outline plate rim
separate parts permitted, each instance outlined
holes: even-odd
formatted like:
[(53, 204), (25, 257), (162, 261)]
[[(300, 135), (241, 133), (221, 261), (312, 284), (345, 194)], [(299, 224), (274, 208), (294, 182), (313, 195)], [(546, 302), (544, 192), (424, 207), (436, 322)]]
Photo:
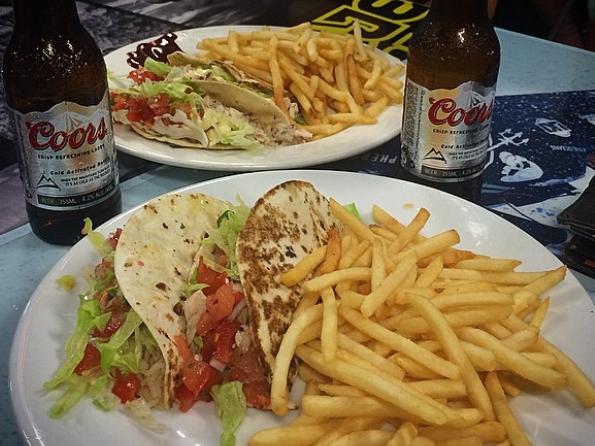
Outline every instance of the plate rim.
[[(400, 116), (395, 131), (380, 133), (375, 140), (367, 139), (355, 149), (350, 150), (345, 156), (340, 152), (327, 154), (324, 146), (316, 150), (322, 153), (317, 157), (303, 158), (299, 160), (287, 159), (282, 159), (272, 164), (265, 162), (234, 162), (230, 163), (226, 160), (216, 161), (194, 159), (190, 160), (182, 160), (159, 151), (146, 153), (136, 148), (122, 145), (114, 127), (114, 144), (118, 150), (131, 156), (165, 165), (195, 169), (204, 169), (216, 171), (251, 172), (269, 170), (282, 170), (292, 168), (305, 168), (316, 165), (339, 161), (365, 153), (372, 149), (380, 146), (400, 135), (402, 128), (403, 103), (391, 105)], [(221, 32), (232, 29), (237, 30), (253, 31), (262, 29), (264, 25), (218, 25), (212, 26), (188, 28), (171, 32), (179, 34), (186, 34), (194, 32), (202, 32), (206, 31)], [(102, 56), (109, 70), (108, 58), (115, 57), (115, 53), (122, 51), (125, 47), (138, 45), (143, 42), (155, 40), (161, 35), (155, 35), (132, 42), (115, 49)], [(294, 145), (265, 148), (261, 150), (290, 150), (294, 152), (303, 148), (305, 144), (294, 144)], [(406, 65), (403, 61), (386, 52), (381, 52), (392, 61), (398, 61)], [(281, 30), (289, 27), (271, 26), (268, 28)], [(206, 149), (193, 149), (175, 148), (175, 150), (208, 150)], [(337, 135), (349, 129), (358, 128), (358, 126), (353, 126), (338, 133)], [(132, 135), (137, 136), (129, 129), (123, 129)], [(375, 125), (368, 125), (360, 128), (371, 128)], [(156, 143), (165, 144), (157, 141), (151, 141), (152, 144)], [(225, 153), (230, 153), (234, 150), (228, 149)], [(320, 140), (305, 143), (318, 143)], [(332, 135), (324, 139), (334, 137)]]
[[(32, 307), (41, 303), (42, 296), (38, 293), (46, 279), (68, 261), (74, 248), (88, 241), (84, 238), (76, 243), (53, 265), (45, 273), (30, 296), (19, 319), (11, 344), (9, 359), (8, 385), (13, 413), (17, 422), (18, 431), (21, 437), (27, 444), (43, 446), (47, 444), (37, 430), (24, 397), (24, 381), (18, 378), (18, 362), (21, 353), (18, 348), (26, 342), (29, 335), (27, 324)], [(552, 260), (559, 266), (564, 265), (561, 261), (536, 239), (531, 235), (499, 215), (480, 205), (437, 189), (400, 179), (386, 176), (367, 173), (335, 170), (298, 169), (294, 170), (283, 169), (279, 170), (248, 172), (214, 178), (194, 183), (169, 191), (147, 200), (113, 217), (102, 224), (96, 230), (102, 232), (115, 221), (130, 215), (155, 198), (167, 195), (186, 192), (197, 187), (207, 186), (221, 182), (236, 181), (236, 177), (257, 176), (270, 176), (288, 175), (287, 182), (292, 175), (299, 179), (312, 173), (345, 176), (363, 176), (386, 179), (399, 183), (407, 183), (423, 190), (445, 197), (454, 198), (479, 211), (488, 213), (508, 229), (519, 233), (531, 239), (531, 242), (541, 246), (548, 260)], [(565, 280), (569, 280), (582, 291), (579, 296), (579, 300), (584, 300), (595, 306), (588, 293), (569, 268)], [(27, 436), (27, 429), (35, 433), (34, 438)]]

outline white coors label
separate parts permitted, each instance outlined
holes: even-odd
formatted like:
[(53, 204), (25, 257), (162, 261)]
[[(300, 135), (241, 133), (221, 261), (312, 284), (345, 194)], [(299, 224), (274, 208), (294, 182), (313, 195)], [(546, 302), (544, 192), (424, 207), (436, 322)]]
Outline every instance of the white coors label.
[(71, 102), (60, 102), (47, 111), (22, 114), (13, 110), (18, 133), (20, 148), (21, 175), (24, 183), (26, 199), (31, 205), (50, 210), (71, 210), (85, 208), (108, 198), (116, 191), (118, 183), (118, 175), (107, 89), (103, 98), (97, 105), (84, 106)]
[(403, 168), (420, 177), (432, 180), (455, 182), (467, 180), (482, 173), (487, 155), (487, 148), (495, 95), (495, 85), (487, 87), (473, 81), (466, 82), (453, 89), (440, 89), (430, 90), (408, 79), (406, 85), (404, 107), (404, 118), (401, 137), (402, 147), (401, 163)]

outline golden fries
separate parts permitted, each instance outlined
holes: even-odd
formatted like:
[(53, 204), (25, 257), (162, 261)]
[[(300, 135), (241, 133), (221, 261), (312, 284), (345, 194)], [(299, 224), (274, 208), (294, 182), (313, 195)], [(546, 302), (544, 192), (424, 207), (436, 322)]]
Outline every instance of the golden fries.
[(288, 412), (287, 378), (290, 364), (300, 335), (302, 331), (311, 324), (321, 319), (323, 314), (321, 305), (317, 305), (307, 309), (292, 323), (284, 336), (275, 360), (272, 382), (271, 383), (271, 408), (273, 412), (279, 415), (283, 415)]
[[(530, 444), (505, 399), (522, 393), (515, 376), (552, 390), (568, 386), (586, 408), (595, 406), (595, 386), (573, 361), (542, 337), (541, 331), (551, 300), (543, 294), (564, 279), (566, 268), (533, 272), (516, 272), (519, 260), (487, 257), (453, 247), (459, 242), (459, 234), (452, 229), (430, 237), (420, 234), (431, 215), (423, 207), (411, 221), (404, 224), (376, 205), (371, 211), (375, 223), (369, 226), (331, 198), (330, 209), (343, 226), (343, 233), (329, 234), (328, 244), (313, 252), (280, 277), (287, 286), (300, 286), (305, 293), (280, 348), (273, 377), (272, 408), (277, 414), (287, 412), (287, 376), (291, 353), (303, 362), (297, 372), (310, 383), (301, 403), (302, 413), (287, 427), (269, 431), (254, 444), (265, 444), (273, 438), (284, 444), (344, 445), (483, 446), (487, 443), (512, 446)], [(374, 73), (374, 66), (384, 68), (374, 55), (352, 43), (342, 65), (332, 73), (341, 86), (349, 85), (351, 71), (359, 72), (363, 96), (368, 85), (393, 85)], [(332, 62), (336, 49), (330, 41), (319, 40), (315, 49), (319, 57)], [(317, 95), (326, 82), (323, 72), (310, 94)], [(361, 67), (365, 56), (368, 66)]]
[(506, 431), (508, 437), (514, 446), (530, 446), (531, 442), (527, 438), (520, 425), (514, 416), (507, 402), (507, 400), (497, 375), (494, 371), (487, 374), (485, 382), (487, 389), (495, 409), (498, 420), (502, 425)]
[[(296, 27), (279, 30), (264, 29), (256, 32), (246, 32), (230, 31), (227, 37), (214, 39), (204, 39), (196, 45), (202, 51), (198, 56), (202, 61), (220, 60), (232, 62), (239, 68), (271, 88), (274, 103), (293, 119), (284, 98), (290, 96), (295, 99), (308, 125), (304, 127), (315, 139), (336, 133), (351, 125), (375, 123), (378, 116), (391, 104), (400, 104), (403, 100), (403, 84), (398, 78), (404, 75), (403, 63), (391, 64), (381, 52), (365, 46), (362, 36), (362, 29), (356, 20), (353, 27), (353, 35), (346, 36), (315, 31), (308, 22)], [(318, 126), (341, 122), (342, 125), (331, 129)]]

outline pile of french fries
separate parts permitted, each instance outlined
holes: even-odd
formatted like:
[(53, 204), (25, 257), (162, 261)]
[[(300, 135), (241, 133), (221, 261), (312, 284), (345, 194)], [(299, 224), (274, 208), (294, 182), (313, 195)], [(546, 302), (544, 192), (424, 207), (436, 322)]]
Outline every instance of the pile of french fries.
[(295, 354), (300, 361), (299, 375), (308, 385), (300, 404), (301, 413), (286, 426), (256, 432), (248, 443), (252, 446), (281, 445), (351, 446), (500, 445), (531, 445), (508, 403), (508, 399), (516, 396), (525, 388), (536, 385), (546, 391), (569, 388), (586, 408), (595, 406), (595, 386), (567, 355), (543, 338), (541, 328), (549, 306), (548, 290), (564, 279), (566, 268), (537, 272), (517, 272), (518, 260), (490, 258), (454, 248), (460, 240), (454, 229), (427, 238), (420, 233), (431, 214), (422, 208), (411, 222), (403, 224), (379, 207), (373, 207), (374, 224), (367, 225), (331, 198), (331, 209), (344, 228), (339, 232), (330, 230), (328, 244), (314, 251), (280, 277), (287, 286), (301, 285), (304, 294), (277, 354), (272, 378), (271, 405), (275, 415), (288, 414), (288, 373)]
[(279, 32), (265, 28), (261, 31), (243, 33), (231, 31), (227, 37), (206, 39), (199, 42), (197, 47), (205, 52), (199, 56), (206, 60), (228, 61), (271, 88), (276, 105), (285, 111), (289, 108), (283, 98), (289, 94), (297, 100), (306, 123), (303, 127), (318, 138), (334, 134), (354, 124), (373, 124), (386, 107), (393, 103), (401, 103), (403, 99), (403, 84), (400, 78), (404, 73), (404, 67), (401, 63), (391, 64), (386, 56), (363, 43), (360, 25), (356, 20), (352, 35), (343, 35), (314, 31), (308, 22)]

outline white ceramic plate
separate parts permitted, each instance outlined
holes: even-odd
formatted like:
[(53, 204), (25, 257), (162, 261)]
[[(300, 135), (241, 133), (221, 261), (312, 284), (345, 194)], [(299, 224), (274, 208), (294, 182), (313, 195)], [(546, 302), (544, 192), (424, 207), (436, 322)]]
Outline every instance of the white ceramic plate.
[[(86, 240), (81, 240), (51, 270), (36, 289), (20, 321), (13, 344), (10, 361), (10, 383), (12, 400), (18, 422), (24, 435), (31, 444), (40, 445), (181, 445), (217, 446), (220, 429), (212, 404), (200, 403), (189, 413), (157, 413), (158, 419), (172, 429), (166, 434), (158, 435), (144, 431), (120, 412), (104, 413), (85, 400), (60, 421), (50, 420), (46, 414), (57, 395), (42, 395), (42, 385), (59, 365), (64, 341), (74, 327), (77, 304), (76, 293), (67, 293), (57, 288), (56, 279), (65, 274), (77, 275), (100, 260)], [(365, 219), (369, 218), (372, 204), (378, 204), (404, 221), (408, 221), (421, 205), (433, 213), (424, 232), (431, 234), (450, 228), (458, 230), (463, 241), (462, 247), (498, 257), (518, 258), (524, 261), (521, 270), (538, 270), (556, 268), (560, 262), (535, 240), (516, 227), (483, 208), (435, 190), (389, 178), (352, 173), (323, 171), (279, 171), (236, 175), (187, 187), (181, 190), (206, 193), (223, 199), (234, 200), (238, 192), (247, 203), (251, 203), (272, 186), (289, 179), (301, 179), (312, 182), (323, 194), (334, 197), (341, 202), (356, 202)], [(523, 395), (514, 399), (513, 405), (532, 440), (542, 446), (592, 445), (595, 410), (585, 411), (565, 392), (548, 395)], [(591, 375), (595, 374), (595, 356), (591, 345), (595, 335), (595, 319), (592, 301), (570, 272), (565, 280), (551, 292), (552, 302), (544, 330), (546, 336), (566, 351)], [(277, 425), (281, 421), (267, 413), (250, 410), (238, 434), (238, 445), (245, 444), (252, 433), (264, 427)], [(100, 230), (107, 233), (124, 224), (133, 211), (129, 211), (104, 224)]]
[[(379, 117), (377, 124), (351, 127), (337, 134), (319, 140), (297, 145), (262, 149), (250, 151), (240, 150), (209, 150), (174, 148), (164, 143), (146, 139), (120, 124), (115, 125), (115, 142), (121, 151), (140, 158), (164, 164), (198, 169), (232, 171), (248, 171), (303, 167), (326, 163), (354, 156), (379, 145), (398, 135), (401, 129), (402, 105), (392, 105)], [(219, 26), (175, 32), (178, 36), (177, 43), (184, 51), (196, 53), (196, 42), (205, 38), (226, 36), (229, 30), (246, 31), (257, 30), (261, 27), (247, 26)], [(107, 68), (119, 75), (126, 75), (132, 68), (126, 64), (126, 54), (136, 49), (140, 41), (115, 50), (105, 57)], [(144, 38), (144, 42), (153, 40)], [(396, 61), (391, 55), (386, 56)]]

